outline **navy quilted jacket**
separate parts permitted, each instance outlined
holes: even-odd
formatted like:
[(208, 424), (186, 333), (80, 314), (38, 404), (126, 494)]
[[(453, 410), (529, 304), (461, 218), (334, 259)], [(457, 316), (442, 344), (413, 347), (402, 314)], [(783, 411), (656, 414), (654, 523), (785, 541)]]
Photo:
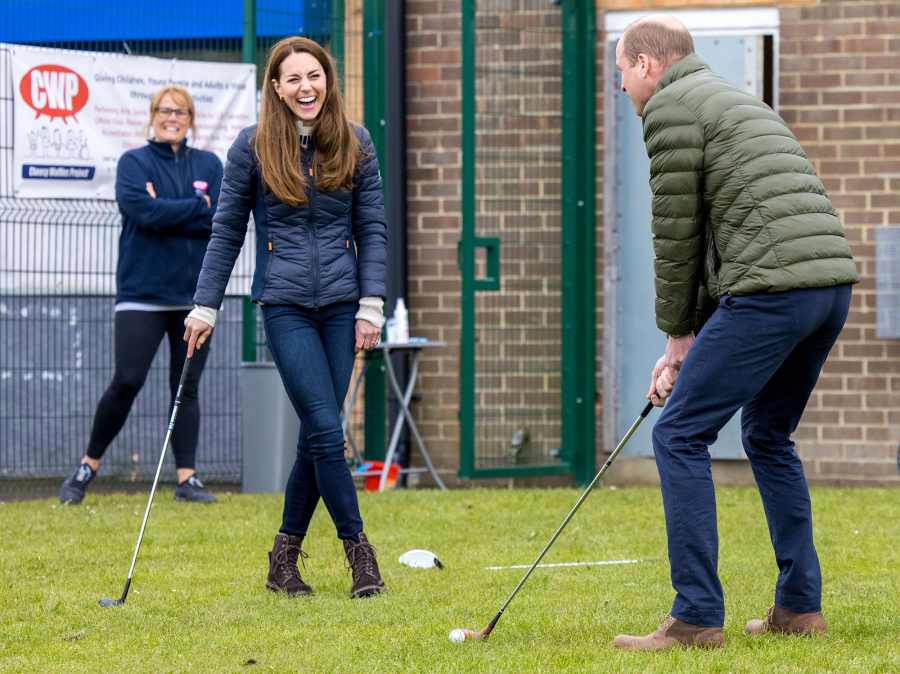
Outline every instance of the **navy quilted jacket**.
[[(216, 206), (222, 174), (222, 165), (216, 154), (188, 147), (184, 142), (176, 155), (169, 144), (150, 141), (146, 146), (128, 151), (119, 159), (116, 177), (116, 197), (122, 220), (117, 269), (117, 302), (131, 301), (177, 306), (190, 304), (210, 235), (213, 210)], [(197, 180), (207, 181), (212, 210), (194, 191), (193, 184)], [(152, 199), (146, 189), (147, 182), (152, 182), (157, 196)]]
[(357, 165), (352, 188), (325, 192), (317, 190), (310, 166), (316, 149), (311, 144), (301, 157), (307, 188), (308, 203), (300, 208), (287, 205), (263, 187), (253, 145), (256, 125), (243, 129), (229, 150), (218, 205), (213, 221), (213, 229), (194, 296), (194, 304), (216, 308), (221, 306), (227, 283), (245, 238), (249, 214), (253, 212), (256, 231), (256, 265), (251, 291), (252, 300), (265, 304), (285, 304), (316, 308), (369, 296), (385, 297), (386, 229), (379, 165), (369, 133), (361, 126), (354, 127), (365, 155)]

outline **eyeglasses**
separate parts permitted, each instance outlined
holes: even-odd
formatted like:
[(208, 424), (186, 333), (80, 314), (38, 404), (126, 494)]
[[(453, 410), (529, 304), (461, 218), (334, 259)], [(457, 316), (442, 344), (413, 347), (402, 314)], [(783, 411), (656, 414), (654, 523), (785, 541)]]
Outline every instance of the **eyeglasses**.
[(155, 113), (163, 117), (168, 117), (174, 114), (178, 118), (184, 118), (190, 115), (190, 111), (185, 109), (175, 108), (162, 107), (156, 109)]

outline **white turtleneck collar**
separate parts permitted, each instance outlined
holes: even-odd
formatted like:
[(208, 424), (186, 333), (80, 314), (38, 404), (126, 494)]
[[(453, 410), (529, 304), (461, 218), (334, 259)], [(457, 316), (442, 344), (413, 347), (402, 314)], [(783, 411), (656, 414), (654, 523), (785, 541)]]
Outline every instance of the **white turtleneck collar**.
[(301, 147), (304, 149), (308, 148), (310, 140), (313, 134), (314, 127), (305, 125), (302, 120), (297, 120), (297, 126), (300, 138)]

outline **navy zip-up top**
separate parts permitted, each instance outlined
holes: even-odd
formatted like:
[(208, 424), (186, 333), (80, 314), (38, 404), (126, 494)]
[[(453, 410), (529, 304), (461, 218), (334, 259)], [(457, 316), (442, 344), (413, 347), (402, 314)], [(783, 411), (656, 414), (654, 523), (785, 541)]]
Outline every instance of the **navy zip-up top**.
[(299, 208), (285, 204), (263, 186), (253, 146), (256, 125), (242, 130), (228, 152), (220, 200), (213, 221), (213, 231), (194, 296), (194, 304), (218, 309), (222, 303), (227, 283), (245, 238), (251, 210), (254, 218), (256, 238), (256, 265), (251, 291), (252, 300), (265, 304), (286, 304), (315, 309), (332, 304), (372, 296), (385, 297), (385, 277), (387, 236), (378, 160), (369, 134), (362, 126), (354, 126), (363, 153), (353, 177), (352, 189), (319, 191), (312, 166), (315, 150), (313, 143), (301, 152), (301, 162), (306, 184), (307, 203)]
[[(221, 162), (214, 153), (187, 147), (184, 141), (176, 154), (169, 144), (150, 141), (146, 146), (125, 152), (118, 162), (115, 193), (122, 220), (117, 269), (117, 302), (127, 301), (180, 306), (190, 306), (211, 231), (212, 218), (218, 200), (223, 171)], [(208, 207), (204, 199), (196, 194), (193, 185), (196, 180), (207, 182), (212, 208)], [(152, 198), (145, 187), (147, 182), (152, 182), (157, 198)]]

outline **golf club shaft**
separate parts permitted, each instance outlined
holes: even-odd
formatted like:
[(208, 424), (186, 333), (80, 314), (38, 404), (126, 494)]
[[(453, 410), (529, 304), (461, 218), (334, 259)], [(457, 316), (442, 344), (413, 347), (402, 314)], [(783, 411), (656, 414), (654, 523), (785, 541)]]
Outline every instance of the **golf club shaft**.
[(154, 479), (136, 543), (123, 594), (123, 599), (128, 592), (140, 547), (151, 509), (154, 496), (167, 450), (169, 446), (181, 401), (183, 387), (190, 364), (192, 358), (186, 357), (179, 381), (167, 431), (158, 463)]
[(648, 402), (639, 416), (634, 421), (594, 478), (581, 495), (534, 562), (521, 579), (515, 588), (503, 604), (498, 612), (483, 632), (483, 636), (487, 636), (492, 630), (508, 606), (535, 569), (589, 494), (608, 469), (627, 442), (653, 408), (652, 403)]

